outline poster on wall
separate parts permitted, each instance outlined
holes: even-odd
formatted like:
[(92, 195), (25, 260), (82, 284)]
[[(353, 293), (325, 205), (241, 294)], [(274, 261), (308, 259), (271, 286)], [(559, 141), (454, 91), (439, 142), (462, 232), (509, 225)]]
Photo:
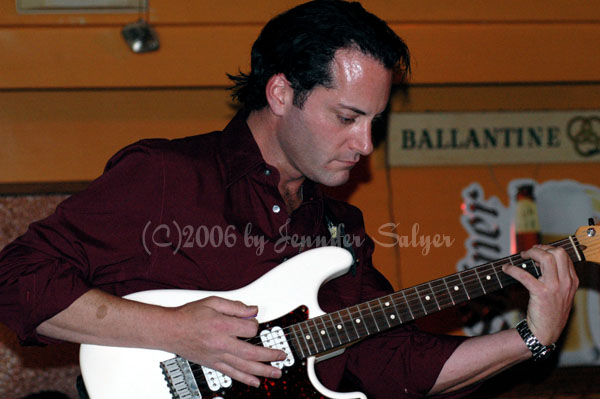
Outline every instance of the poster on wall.
[[(573, 234), (592, 217), (596, 224), (600, 223), (600, 188), (571, 180), (538, 182), (530, 179), (515, 179), (508, 184), (510, 203), (505, 205), (496, 197), (487, 198), (480, 184), (473, 182), (462, 191), (462, 214), (459, 220), (469, 235), (465, 242), (466, 254), (456, 265), (457, 270), (461, 271), (508, 256), (536, 243), (551, 243)], [(559, 357), (559, 364), (564, 366), (579, 365), (600, 365), (600, 267), (590, 263), (583, 263), (576, 266), (580, 281), (580, 287), (576, 293), (573, 311), (564, 336)], [(525, 315), (526, 291), (509, 289), (492, 295), (484, 302), (469, 309), (465, 331), (467, 335), (480, 335), (514, 327)]]

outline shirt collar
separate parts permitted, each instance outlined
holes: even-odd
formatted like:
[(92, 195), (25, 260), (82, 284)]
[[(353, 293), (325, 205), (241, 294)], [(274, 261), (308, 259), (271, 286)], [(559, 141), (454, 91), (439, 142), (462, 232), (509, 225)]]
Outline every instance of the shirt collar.
[(226, 176), (226, 185), (229, 186), (258, 166), (265, 163), (258, 146), (246, 122), (248, 113), (240, 110), (225, 128), (221, 137), (221, 156), (224, 164), (224, 168)]
[[(225, 169), (227, 187), (256, 168), (262, 165), (263, 168), (276, 169), (266, 164), (261, 154), (258, 146), (246, 121), (249, 113), (241, 109), (223, 130), (221, 145), (221, 154)], [(318, 201), (323, 198), (323, 194), (321, 186), (307, 179), (303, 185), (303, 203), (307, 202)]]

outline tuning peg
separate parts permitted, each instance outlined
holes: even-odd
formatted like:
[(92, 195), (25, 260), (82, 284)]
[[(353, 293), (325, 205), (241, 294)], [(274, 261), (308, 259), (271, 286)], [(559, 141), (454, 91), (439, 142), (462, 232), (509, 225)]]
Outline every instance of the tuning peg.
[(590, 227), (588, 228), (586, 232), (589, 237), (594, 237), (596, 234), (594, 218), (589, 218), (588, 221)]

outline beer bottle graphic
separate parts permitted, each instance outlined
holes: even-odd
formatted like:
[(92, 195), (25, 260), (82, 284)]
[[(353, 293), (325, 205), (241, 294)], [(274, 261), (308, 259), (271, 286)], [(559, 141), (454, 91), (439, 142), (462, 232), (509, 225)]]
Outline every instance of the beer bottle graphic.
[(534, 186), (530, 184), (526, 184), (518, 187), (516, 198), (515, 227), (516, 241), (516, 251), (519, 252), (531, 248), (533, 245), (541, 243), (541, 236), (539, 219), (533, 191)]
[[(517, 193), (515, 199), (514, 230), (513, 252), (517, 253), (530, 248), (534, 245), (541, 243), (541, 234), (537, 206), (535, 201), (533, 184), (522, 184), (517, 187)], [(528, 301), (528, 292), (520, 286), (514, 287), (510, 287), (507, 291), (508, 298), (514, 309), (507, 314), (507, 319), (514, 325), (525, 317)]]

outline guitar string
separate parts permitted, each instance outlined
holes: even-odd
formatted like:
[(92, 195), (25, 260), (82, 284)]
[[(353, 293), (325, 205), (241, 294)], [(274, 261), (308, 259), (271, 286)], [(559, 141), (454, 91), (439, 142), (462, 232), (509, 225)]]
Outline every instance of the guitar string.
[[(340, 344), (344, 341), (350, 342), (360, 338), (362, 336), (377, 332), (379, 325), (383, 325), (386, 330), (385, 324), (394, 325), (399, 325), (414, 320), (427, 314), (427, 312), (416, 292), (409, 292), (405, 301), (398, 303), (398, 293), (392, 294), (386, 297), (378, 298), (387, 302), (388, 297), (393, 304), (393, 312), (398, 316), (399, 320), (389, 320), (385, 308), (378, 306), (376, 310), (369, 313), (374, 323), (371, 323), (371, 331), (362, 323), (357, 325), (354, 320), (359, 319), (364, 321), (369, 324), (368, 318), (356, 316), (362, 314), (362, 310), (368, 312), (367, 308), (362, 304), (344, 309), (337, 312), (340, 322), (334, 324), (343, 326), (341, 330), (345, 333), (347, 339), (338, 339)], [(304, 339), (305, 343), (299, 342), (310, 354), (320, 352), (318, 341), (314, 339), (312, 344), (305, 340), (310, 336), (318, 336), (318, 330), (324, 330), (310, 325), (322, 320), (327, 334), (332, 335), (330, 330), (336, 328), (320, 316), (303, 322), (304, 326), (308, 333)], [(351, 330), (353, 329), (348, 327), (349, 324), (357, 330), (356, 338), (352, 337)], [(468, 299), (464, 293), (463, 298), (457, 302), (461, 303)], [(508, 275), (504, 279), (504, 286), (508, 285)], [(443, 303), (441, 295), (437, 295), (438, 301)], [(466, 290), (472, 281), (465, 282)], [(377, 301), (366, 302), (377, 306)], [(403, 302), (406, 304), (407, 308), (400, 308)], [(416, 316), (411, 313), (410, 314), (405, 310), (411, 311), (412, 308)], [(430, 313), (439, 311), (435, 308)], [(447, 307), (444, 303), (444, 308)]]
[[(346, 330), (348, 329), (347, 324), (352, 324), (355, 328), (359, 328), (362, 333), (368, 333), (368, 328), (364, 328), (357, 326), (347, 316), (345, 321), (340, 312), (345, 310), (348, 316), (352, 317), (352, 313), (362, 314), (362, 309), (372, 316), (376, 328), (378, 328), (378, 322), (384, 321), (389, 324), (388, 319), (383, 308), (375, 302), (388, 297), (377, 298), (377, 299), (356, 305), (331, 313), (333, 314), (337, 313), (339, 318)], [(443, 280), (473, 271), (473, 269), (469, 269), (462, 272), (431, 281), (431, 282), (408, 288), (389, 295), (390, 299), (395, 302), (393, 297), (398, 295), (398, 293), (413, 289), (413, 292), (408, 294), (405, 303), (409, 306), (414, 308), (415, 304), (419, 304), (421, 296), (418, 295), (418, 289), (420, 286), (422, 290), (425, 285), (434, 284), (439, 288), (442, 284)], [(477, 270), (493, 269), (496, 274), (503, 264), (508, 264), (512, 260), (510, 263), (516, 263), (513, 261), (518, 260), (517, 264), (530, 263), (529, 267), (535, 264), (530, 260), (524, 260), (518, 255), (513, 255), (506, 258), (478, 266)], [(325, 320), (323, 316), (315, 317), (296, 324), (303, 324), (310, 335), (318, 335), (323, 329), (318, 328), (316, 325), (312, 326), (310, 325), (311, 321), (314, 325), (318, 320), (325, 326), (325, 330), (329, 337), (330, 338), (331, 333), (329, 329), (333, 328), (335, 332), (335, 327), (329, 321)], [(477, 273), (470, 273), (471, 277), (462, 280), (461, 284), (465, 286), (465, 290), (467, 291), (471, 288), (478, 287), (477, 289), (483, 293), (484, 292), (480, 286), (483, 285), (480, 278)], [(553, 244), (567, 249), (568, 251), (575, 252), (568, 237), (567, 239), (560, 240)], [(515, 282), (515, 280), (511, 277), (503, 273), (501, 278), (497, 279), (506, 284)], [(318, 340), (313, 340), (314, 344), (310, 345), (306, 343), (305, 347), (309, 352), (313, 352), (310, 347), (314, 346), (315, 350), (319, 353)], [(452, 297), (451, 293), (448, 294), (436, 295), (431, 292), (439, 302)], [(398, 305), (394, 303), (394, 309), (400, 318), (400, 313), (406, 316), (406, 311), (400, 312), (397, 307)], [(366, 308), (372, 303), (376, 308), (375, 312)], [(285, 328), (286, 333), (289, 333), (291, 326)], [(417, 315), (420, 317), (428, 313), (425, 313)], [(416, 319), (417, 317), (404, 318), (407, 319)], [(351, 342), (352, 340), (349, 335), (346, 333), (346, 334)], [(464, 298), (459, 302), (463, 302), (468, 298)], [(493, 291), (495, 291), (500, 287), (496, 287)], [(445, 303), (449, 306), (449, 301)], [(285, 334), (287, 339), (289, 334)], [(321, 346), (325, 347), (322, 342)], [(341, 341), (339, 337), (337, 341)], [(303, 345), (299, 341), (298, 344)], [(400, 320), (402, 324), (404, 321)], [(329, 323), (331, 327), (327, 326)], [(434, 311), (438, 311), (435, 308)], [(447, 289), (443, 291), (448, 291)], [(477, 295), (478, 297), (482, 295)]]
[[(297, 325), (304, 324), (309, 332), (309, 334), (315, 333), (316, 335), (319, 329), (315, 322), (321, 321), (328, 335), (328, 339), (333, 343), (331, 339), (331, 332), (326, 330), (331, 328), (326, 326), (328, 322), (324, 319), (324, 316), (329, 316), (333, 322), (332, 314), (337, 313), (346, 330), (348, 329), (347, 325), (349, 320), (344, 321), (339, 312), (346, 310), (347, 314), (351, 316), (351, 312), (350, 312), (352, 308), (359, 308), (365, 305), (376, 301), (379, 302), (379, 307), (381, 304), (380, 300), (387, 297), (382, 297), (375, 300), (370, 301), (360, 304), (335, 312), (317, 317), (313, 319), (309, 319), (299, 323), (296, 323)], [(296, 341), (298, 346), (302, 345), (301, 344), (300, 340), (291, 336), (289, 332), (294, 325), (292, 325), (281, 330), (285, 330), (284, 335), (288, 343), (292, 343)], [(600, 247), (593, 243), (590, 245), (586, 246), (586, 255), (594, 255), (600, 251)], [(495, 270), (505, 264), (507, 263), (498, 262), (505, 259), (501, 260), (482, 265), (477, 267), (483, 269), (484, 267), (491, 268)], [(378, 321), (377, 316), (381, 316), (382, 313), (385, 313), (385, 310), (380, 310), (378, 309), (374, 312), (369, 310), (374, 321), (376, 326), (378, 325)], [(252, 343), (252, 344), (256, 345), (264, 345), (261, 340), (257, 339), (260, 337), (253, 337), (245, 341)], [(570, 241), (566, 247), (568, 248), (567, 252), (569, 252), (572, 258), (574, 258), (573, 253), (577, 252), (570, 243)], [(192, 363), (195, 367), (191, 366), (196, 370), (193, 373), (195, 377), (198, 377), (201, 367), (200, 365)], [(516, 281), (503, 273), (501, 276), (504, 277), (505, 283), (509, 282), (514, 282)], [(379, 317), (379, 321), (385, 320), (390, 329), (392, 326), (387, 317), (383, 318)], [(455, 276), (459, 273), (453, 275), (434, 280), (430, 283), (438, 282), (449, 277)], [(306, 345), (307, 352), (309, 352), (308, 356), (312, 355), (310, 346)], [(346, 332), (346, 336), (348, 337), (348, 343), (356, 339), (350, 338), (350, 335)], [(316, 353), (319, 353), (320, 351), (316, 342), (314, 345)], [(342, 344), (342, 340), (340, 338), (337, 332), (336, 333), (337, 339), (340, 345)], [(403, 290), (389, 295), (391, 300), (393, 295), (397, 295), (399, 292), (406, 291)], [(579, 249), (579, 253), (581, 253), (581, 245), (579, 242), (576, 247)], [(473, 283), (474, 279), (469, 280), (465, 280), (468, 284)], [(399, 315), (398, 309), (396, 304), (394, 304), (395, 311)], [(362, 332), (368, 334), (368, 329), (361, 329)], [(529, 262), (534, 266), (534, 262), (529, 259), (524, 262)], [(511, 256), (506, 258), (506, 259), (513, 258), (519, 258), (515, 255)], [(314, 327), (312, 327), (307, 323), (313, 321)], [(325, 350), (326, 348), (324, 343), (321, 339), (321, 346), (323, 346)], [(405, 322), (401, 320), (397, 325), (403, 324)], [(476, 279), (480, 280), (478, 274), (475, 275)], [(332, 323), (331, 325), (335, 332), (335, 326), (334, 328)], [(406, 316), (406, 311), (402, 313)], [(500, 265), (496, 265), (496, 263), (501, 263)], [(558, 242), (553, 245), (557, 246)], [(593, 251), (589, 250), (593, 247)], [(374, 307), (378, 305), (374, 303)], [(355, 328), (357, 327), (352, 323)], [(416, 288), (417, 286), (410, 288)], [(421, 318), (421, 315), (417, 316)], [(331, 346), (335, 347), (336, 345)], [(302, 350), (302, 347), (299, 348)], [(388, 328), (384, 328), (385, 330)], [(562, 247), (565, 248), (565, 246)], [(496, 291), (496, 289), (493, 290)], [(417, 295), (416, 294), (411, 295)]]
[[(440, 303), (446, 307), (450, 306), (449, 297), (452, 302), (452, 293), (445, 294), (449, 290), (446, 288), (442, 294), (434, 294), (433, 284), (439, 288), (445, 280), (458, 274), (464, 274), (471, 272), (471, 277), (463, 279), (461, 282), (467, 292), (476, 288), (481, 293), (476, 296), (478, 297), (486, 293), (483, 281), (477, 272), (472, 269), (469, 269), (462, 272), (413, 287), (401, 291), (405, 292), (412, 289), (414, 291), (409, 293), (405, 302), (409, 307), (413, 308), (417, 305), (418, 315), (420, 317), (426, 315), (427, 311), (421, 299), (426, 297), (429, 292), (435, 298), (437, 310), (434, 307), (432, 313), (441, 309)], [(364, 319), (367, 324), (368, 320), (362, 314), (364, 311), (372, 317), (374, 323), (371, 327), (380, 330), (379, 325), (382, 321), (391, 326), (385, 311), (378, 302), (383, 298), (388, 297), (377, 298), (377, 299), (356, 305), (336, 312), (345, 328), (348, 329), (347, 324), (352, 324), (354, 328), (359, 329), (361, 334), (365, 334), (369, 335), (369, 330), (367, 326), (358, 326), (348, 319), (350, 318), (354, 319), (353, 314), (361, 315), (358, 319)], [(325, 331), (329, 340), (331, 340), (331, 331), (328, 331), (334, 326), (322, 316), (321, 316), (298, 323), (303, 324), (308, 333), (307, 337), (316, 335), (319, 336), (322, 348), (327, 349), (325, 344), (319, 334), (319, 332)], [(532, 266), (539, 267), (531, 260), (524, 260), (519, 255), (515, 255), (493, 262), (476, 267), (485, 273), (486, 269), (492, 269), (496, 274), (501, 266), (508, 263), (507, 260), (511, 263), (525, 264), (530, 263), (526, 266)], [(575, 251), (572, 246), (570, 240), (567, 238), (554, 243), (555, 246), (560, 246), (574, 253)], [(405, 319), (416, 319), (417, 317), (407, 317), (406, 310), (399, 311), (397, 303), (394, 303), (394, 310), (400, 319), (400, 323), (403, 323), (400, 313), (404, 315)], [(501, 278), (496, 277), (500, 283), (504, 282), (505, 284), (515, 282), (511, 277), (503, 273)], [(314, 344), (310, 345), (307, 341), (306, 346), (308, 352), (312, 352), (311, 345), (318, 352), (320, 351), (318, 347), (318, 340), (313, 340)], [(398, 293), (389, 294), (390, 300), (396, 302), (394, 298)], [(344, 317), (338, 312), (345, 311), (347, 315), (344, 321)], [(319, 328), (315, 323), (320, 322), (325, 328)], [(371, 303), (376, 309), (374, 312), (370, 307)], [(493, 291), (503, 287), (494, 286)], [(464, 297), (464, 293), (461, 303), (468, 299)], [(419, 295), (419, 287), (424, 292)], [(346, 334), (350, 342), (351, 340), (350, 335)], [(423, 314), (419, 309), (423, 307)], [(339, 335), (337, 340), (341, 343)], [(291, 328), (285, 328), (288, 332)], [(536, 274), (540, 273), (535, 269)], [(446, 283), (442, 286), (446, 287)]]
[[(475, 270), (482, 271), (493, 269), (497, 271), (505, 264), (515, 263), (514, 260), (519, 260), (516, 264), (521, 264), (525, 262), (531, 262), (531, 260), (525, 260), (516, 255), (478, 266), (477, 267), (465, 270), (455, 274), (436, 279), (426, 283), (421, 284), (398, 291), (387, 296), (393, 296), (401, 292), (406, 292), (409, 290), (420, 289), (426, 291), (432, 290), (425, 287), (430, 284), (435, 284), (437, 287), (444, 286), (443, 281), (453, 277), (455, 278), (459, 275), (465, 275), (466, 278), (459, 282), (460, 285), (473, 285), (474, 281), (478, 287), (481, 280), (479, 276), (480, 273), (476, 273)], [(408, 294), (411, 299), (407, 302), (416, 303), (421, 296), (415, 292), (413, 292)], [(356, 307), (366, 304), (366, 302), (360, 304), (354, 305), (348, 308)], [(507, 275), (503, 275), (508, 279), (513, 279)], [(509, 258), (512, 258), (513, 262), (510, 262)], [(444, 298), (438, 295), (437, 298)], [(447, 295), (448, 298), (451, 295)], [(471, 276), (466, 276), (468, 274)], [(376, 301), (376, 299), (371, 301)]]
[[(408, 288), (407, 290), (414, 288), (412, 293), (408, 293), (412, 300), (406, 301), (408, 306), (412, 305), (414, 310), (414, 305), (417, 304), (415, 311), (418, 311), (418, 318), (427, 314), (426, 308), (423, 304), (423, 302), (420, 298), (425, 299), (425, 296), (430, 293), (432, 294), (434, 298), (436, 303), (430, 302), (433, 309), (429, 310), (432, 313), (442, 309), (440, 303), (446, 307), (450, 306), (450, 302), (448, 302), (448, 297), (452, 298), (452, 295), (445, 295), (448, 290), (445, 283), (443, 287), (447, 288), (444, 291), (443, 295), (435, 294), (433, 292), (433, 285), (435, 285), (438, 290), (441, 285), (439, 280), (445, 280), (448, 278), (443, 278), (436, 281), (432, 281), (430, 286), (428, 289), (429, 282), (415, 287)], [(483, 294), (487, 293), (484, 289), (484, 285), (483, 281), (479, 275), (479, 273), (472, 273), (472, 279), (462, 281), (466, 282), (465, 287), (468, 290), (467, 286), (470, 286), (471, 289), (475, 288), (482, 294), (477, 294), (476, 297), (480, 297)], [(371, 304), (376, 307), (379, 304), (375, 303), (387, 297), (379, 298), (374, 300), (348, 308), (350, 311), (349, 315), (356, 314), (357, 309), (361, 315), (361, 309), (369, 313), (369, 309), (367, 309)], [(374, 327), (379, 330), (379, 323), (385, 321), (386, 324), (393, 324), (386, 318), (381, 318), (381, 312), (376, 312), (378, 313), (371, 312), (374, 324), (370, 325), (372, 329)], [(477, 267), (479, 271), (480, 270), (484, 270), (483, 266), (487, 266), (488, 270), (491, 266), (494, 270), (507, 262), (503, 262), (495, 261), (488, 265), (488, 264)], [(586, 255), (590, 256), (595, 254), (598, 250), (596, 244), (592, 244), (592, 245), (586, 248)], [(407, 319), (416, 319), (416, 317), (408, 316), (406, 309), (402, 309), (400, 313), (395, 305), (395, 312), (400, 316), (401, 312)], [(509, 282), (513, 283), (517, 281), (506, 275), (502, 273), (502, 278), (498, 280), (504, 281), (505, 285), (508, 281)], [(575, 258), (575, 254), (576, 252), (572, 245), (566, 247), (572, 258)], [(519, 259), (519, 264), (522, 261), (529, 264), (528, 266), (534, 265), (534, 261)], [(366, 326), (365, 328), (360, 328), (362, 333), (371, 334)], [(418, 301), (414, 300), (415, 296), (418, 296), (418, 291), (419, 287), (422, 291)], [(495, 291), (500, 287), (495, 286), (493, 291)], [(311, 319), (306, 321), (307, 325), (313, 319)], [(397, 296), (396, 292), (389, 297)], [(578, 247), (581, 252), (581, 244), (579, 244)], [(460, 302), (464, 302), (465, 299), (464, 296)], [(419, 309), (423, 307), (423, 314)], [(538, 273), (537, 268), (535, 271), (537, 275)], [(496, 263), (500, 263), (502, 265), (496, 265)], [(368, 318), (364, 320), (368, 323)], [(315, 346), (315, 349), (319, 350), (317, 346)], [(516, 256), (512, 256), (512, 258), (516, 258)], [(473, 286), (473, 281), (476, 281)], [(594, 249), (590, 251), (591, 247)], [(488, 284), (488, 290), (490, 287)], [(394, 324), (398, 324), (395, 321)], [(557, 242), (555, 245), (559, 243)], [(535, 266), (536, 268), (539, 266)], [(406, 292), (406, 290), (402, 291)]]
[[(398, 304), (394, 303), (394, 309), (400, 320), (398, 324), (402, 324), (406, 321), (411, 321), (419, 317), (426, 315), (427, 311), (421, 299), (430, 293), (437, 301), (435, 306), (441, 308), (440, 301), (446, 307), (450, 305), (447, 298), (453, 299), (452, 293), (445, 294), (448, 289), (443, 290), (446, 292), (437, 295), (433, 293), (433, 287), (427, 288), (424, 286), (435, 284), (436, 288), (441, 287), (444, 280), (453, 277), (471, 272), (471, 276), (464, 279), (460, 282), (464, 287), (467, 292), (477, 287), (477, 290), (484, 294), (482, 281), (478, 273), (474, 272), (473, 268), (455, 274), (431, 281), (431, 282), (408, 288), (392, 294), (343, 309), (333, 313), (337, 313), (343, 328), (348, 329), (347, 324), (352, 324), (356, 328), (360, 330), (361, 335), (365, 334), (369, 335), (368, 327), (357, 326), (353, 321), (355, 318), (352, 314), (357, 312), (361, 315), (360, 319), (368, 320), (362, 314), (362, 310), (372, 317), (375, 327), (379, 330), (378, 324), (383, 321), (387, 324), (391, 324), (388, 319), (385, 308), (382, 308), (380, 304), (376, 303), (385, 298), (389, 297), (393, 303), (399, 298), (393, 299), (400, 292), (405, 292), (412, 289), (414, 291), (407, 294), (407, 298), (404, 302), (418, 313), (417, 317), (407, 317), (407, 310), (398, 310)], [(331, 329), (335, 330), (335, 326), (323, 317), (329, 315), (323, 315), (312, 319), (305, 320), (296, 324), (304, 326), (310, 336), (314, 335), (319, 336), (319, 331), (325, 330), (331, 341)], [(510, 261), (514, 264), (514, 260), (518, 260), (518, 264), (529, 262), (531, 267), (535, 263), (529, 259), (525, 260), (518, 255), (513, 255), (508, 257), (475, 267), (485, 273), (485, 269), (493, 269), (496, 274), (499, 268)], [(554, 245), (569, 249), (574, 252), (571, 243), (568, 238), (557, 241)], [(299, 338), (292, 338), (290, 334), (292, 326), (282, 328), (285, 337), (289, 340), (299, 341)], [(496, 280), (506, 283), (515, 281), (509, 276), (503, 273), (500, 278), (496, 277)], [(261, 339), (258, 344), (264, 345), (273, 344), (272, 340), (267, 340), (263, 343)], [(314, 340), (313, 346), (317, 352), (319, 352), (318, 341)], [(318, 321), (326, 328), (322, 329), (315, 325)], [(419, 287), (426, 292), (420, 296), (418, 292)], [(305, 346), (308, 352), (312, 352), (308, 343)], [(367, 309), (372, 303), (376, 310)], [(341, 314), (343, 310), (348, 315), (344, 318)], [(463, 297), (459, 303), (463, 303), (466, 299), (463, 293)], [(353, 340), (346, 331), (349, 342)], [(248, 342), (259, 337), (253, 337), (246, 340)], [(322, 348), (326, 346), (323, 341), (321, 343)], [(400, 315), (401, 314), (405, 316), (404, 321)], [(337, 341), (342, 342), (338, 335)], [(501, 287), (494, 287), (494, 291)], [(423, 312), (420, 311), (419, 308), (423, 308)], [(438, 310), (434, 308), (432, 313)], [(482, 296), (479, 293), (477, 297)], [(446, 288), (446, 284), (442, 285)], [(564, 245), (560, 244), (562, 241)]]
[[(445, 307), (450, 306), (450, 303), (458, 293), (453, 296), (446, 284), (442, 284), (450, 277), (457, 275), (447, 276), (447, 277), (413, 287), (400, 291), (405, 293), (411, 290), (406, 297), (405, 303), (417, 313), (419, 317), (428, 314), (423, 301), (430, 293), (435, 301), (434, 306), (433, 301), (429, 302), (433, 308), (429, 311), (432, 313), (441, 310), (440, 302)], [(364, 311), (371, 315), (373, 319), (375, 328), (379, 330), (379, 322), (384, 321), (389, 324), (387, 317), (381, 317), (385, 310), (377, 302), (388, 297), (382, 297), (344, 309), (348, 315), (354, 318), (352, 314), (360, 314)], [(463, 279), (459, 284), (464, 285), (466, 292), (475, 289), (479, 292), (476, 296), (477, 297), (487, 293), (483, 280), (479, 277), (479, 273), (473, 272), (470, 278)], [(500, 270), (497, 269), (508, 262), (496, 262), (479, 266), (477, 270), (493, 269), (495, 273)], [(495, 279), (506, 284), (516, 282), (511, 277), (503, 273), (501, 278)], [(403, 314), (405, 319), (415, 319), (418, 317), (407, 317), (406, 309), (398, 310), (398, 305), (394, 303), (394, 309), (398, 315)], [(310, 321), (320, 319), (315, 317), (304, 322), (310, 334), (315, 332), (315, 328), (310, 326)], [(535, 265), (533, 261), (527, 260), (519, 259), (519, 264), (526, 263), (528, 267)], [(390, 300), (394, 302), (398, 299), (398, 293), (394, 293), (389, 295)], [(444, 287), (443, 293), (434, 294), (434, 284), (436, 288)], [(460, 304), (469, 298), (468, 293), (463, 293)], [(491, 293), (500, 288), (495, 283), (493, 288), (488, 283), (488, 289), (492, 288)], [(361, 332), (369, 334), (368, 327), (361, 328)], [(374, 312), (367, 308), (373, 305), (377, 310)], [(473, 271), (473, 269), (469, 269), (462, 273)], [(363, 316), (359, 318), (369, 322)], [(328, 323), (324, 320), (322, 324), (326, 325)], [(422, 291), (419, 295), (419, 287)], [(538, 273), (536, 268), (535, 272)]]
[[(293, 326), (303, 324), (310, 335), (316, 334), (318, 336), (318, 331), (321, 331), (325, 330), (329, 340), (333, 342), (331, 339), (331, 334), (330, 329), (336, 329), (332, 323), (330, 328), (326, 325), (330, 322), (325, 320), (324, 316), (329, 316), (332, 314), (337, 313), (341, 322), (346, 330), (348, 329), (346, 324), (350, 323), (356, 328), (360, 329), (362, 333), (366, 333), (368, 336), (368, 328), (362, 328), (362, 326), (358, 326), (349, 319), (344, 320), (340, 313), (340, 312), (345, 311), (351, 317), (354, 307), (354, 312), (358, 311), (361, 316), (361, 318), (366, 320), (362, 314), (361, 310), (366, 311), (373, 319), (375, 327), (379, 330), (378, 326), (378, 322), (385, 321), (391, 327), (392, 327), (385, 312), (385, 309), (381, 307), (381, 300), (388, 297), (395, 303), (393, 296), (397, 296), (401, 292), (412, 289), (416, 291), (413, 293), (409, 293), (410, 300), (406, 300), (405, 303), (409, 306), (414, 305), (417, 301), (421, 301), (421, 296), (418, 295), (418, 287), (437, 283), (436, 288), (440, 286), (442, 281), (448, 278), (474, 271), (474, 267), (467, 270), (451, 275), (440, 278), (427, 283), (422, 284), (399, 291), (383, 297), (346, 308), (330, 314), (323, 315), (297, 323), (288, 327), (282, 328), (284, 335), (288, 342), (299, 341), (300, 338), (292, 338), (290, 332)], [(521, 255), (514, 255), (500, 259), (496, 261), (481, 265), (476, 267), (477, 270), (492, 269), (497, 272), (496, 268), (500, 268), (505, 264), (509, 263), (505, 261), (519, 260), (519, 264), (528, 262), (535, 267), (535, 263), (530, 259), (525, 260), (519, 257)], [(472, 285), (474, 282), (479, 283), (475, 286), (483, 285), (479, 276), (478, 273), (471, 273), (472, 276), (462, 281), (462, 285)], [(558, 246), (567, 249), (567, 252), (576, 252), (568, 238), (553, 243), (554, 246)], [(272, 344), (273, 340), (262, 341), (259, 336), (258, 336), (247, 339), (246, 342), (253, 343), (250, 341), (255, 341), (253, 345), (265, 345)], [(430, 287), (431, 294), (438, 300), (435, 304), (439, 305), (439, 301), (453, 296), (450, 294), (435, 295), (433, 292), (433, 287)], [(397, 308), (398, 305), (394, 303), (394, 309), (400, 319), (398, 325), (404, 323), (400, 317), (400, 313)], [(506, 282), (514, 282), (513, 278), (503, 273), (502, 276)], [(316, 324), (319, 320), (325, 328), (323, 329), (319, 328)], [(313, 346), (314, 346), (317, 353), (320, 352), (316, 340)], [(341, 346), (342, 341), (336, 331), (337, 339)], [(312, 352), (308, 343), (305, 347), (309, 353)], [(424, 312), (426, 313), (417, 316), (420, 317), (427, 314), (425, 308), (421, 302)], [(376, 309), (375, 312), (370, 308), (370, 304), (373, 304)], [(325, 344), (320, 337), (322, 347), (327, 349)], [(353, 340), (347, 332), (346, 333), (350, 343)], [(578, 243), (579, 254), (581, 252), (581, 244)], [(310, 327), (309, 322), (313, 322), (314, 326)], [(406, 310), (401, 313), (406, 316)], [(585, 252), (588, 253), (589, 245)], [(460, 303), (464, 302), (466, 298), (464, 298)], [(200, 367), (198, 364), (192, 363), (194, 365)], [(498, 282), (502, 279), (497, 277)], [(469, 289), (465, 286), (465, 291)], [(497, 291), (497, 287), (493, 290), (493, 291)], [(595, 244), (591, 245), (595, 248)], [(383, 330), (387, 330), (386, 326)], [(447, 302), (446, 305), (451, 304)], [(418, 317), (414, 317), (413, 320), (417, 318)], [(482, 295), (477, 295), (478, 297)]]
[[(316, 325), (317, 321), (321, 321), (330, 337), (331, 333), (328, 328), (325, 321), (322, 316), (314, 318), (295, 324), (304, 324), (305, 328), (311, 336), (319, 336), (317, 330), (319, 330)], [(360, 304), (352, 307), (347, 308), (333, 313), (338, 313), (340, 317), (341, 324), (344, 325), (345, 331), (348, 330), (347, 324), (351, 323), (354, 324), (351, 320), (344, 320), (339, 312), (346, 311), (347, 315), (351, 316), (354, 311), (352, 309), (364, 304)], [(310, 357), (314, 353), (320, 353), (318, 342), (315, 340), (313, 345), (306, 344), (305, 348)], [(200, 365), (196, 364), (191, 364), (192, 372), (195, 377), (204, 376), (203, 372)], [(255, 345), (268, 345), (269, 341), (263, 342), (258, 336), (250, 338), (246, 341)], [(379, 309), (374, 312), (370, 312), (376, 325), (378, 323), (377, 318), (378, 314), (380, 315), (386, 311), (379, 310)], [(288, 342), (292, 342), (294, 339), (289, 332), (293, 327), (294, 325), (285, 328), (288, 332), (284, 334)], [(364, 328), (358, 327), (358, 329), (361, 335), (365, 334), (368, 330)], [(348, 343), (354, 340), (346, 331), (346, 335), (348, 339)], [(327, 349), (323, 342), (321, 341), (321, 346), (325, 349)], [(393, 302), (392, 296), (398, 293), (394, 293), (389, 295), (390, 298)], [(315, 324), (313, 328), (309, 324), (309, 322), (313, 322)], [(386, 320), (387, 324), (387, 316), (385, 319), (381, 319), (378, 321)], [(400, 313), (396, 308), (396, 313), (400, 315)], [(342, 344), (342, 339), (337, 340)], [(399, 325), (403, 323), (401, 320), (398, 324)], [(387, 297), (378, 298), (378, 299), (387, 298)], [(397, 306), (395, 303), (394, 305), (395, 309)], [(406, 314), (406, 311), (401, 313)], [(311, 347), (314, 347), (314, 352)], [(404, 320), (409, 321), (405, 318)], [(301, 349), (303, 352), (305, 351)], [(297, 343), (301, 344), (300, 342)]]

